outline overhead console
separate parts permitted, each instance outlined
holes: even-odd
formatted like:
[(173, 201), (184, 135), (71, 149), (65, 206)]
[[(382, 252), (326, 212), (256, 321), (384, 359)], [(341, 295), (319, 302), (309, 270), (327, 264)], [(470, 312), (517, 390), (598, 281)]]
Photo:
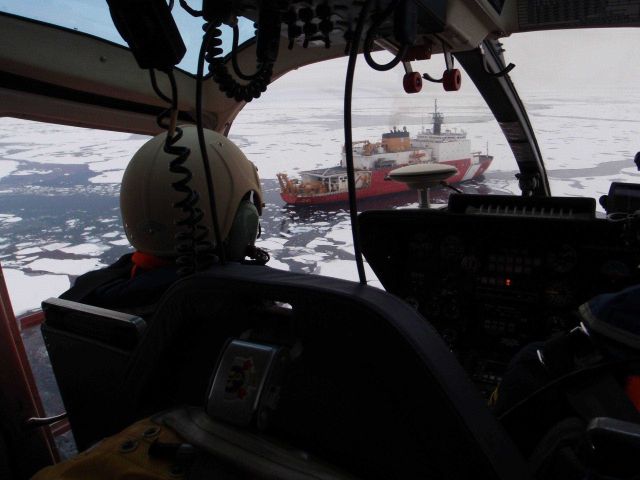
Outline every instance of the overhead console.
[(501, 378), (511, 357), (522, 347), (532, 341), (546, 339), (555, 332), (576, 326), (574, 313), (579, 305), (600, 293), (616, 291), (639, 281), (640, 245), (637, 237), (626, 222), (613, 222), (593, 217), (594, 203), (592, 199), (543, 199), (544, 205), (532, 205), (536, 201), (513, 197), (510, 205), (501, 197), (488, 201), (489, 196), (460, 196), (452, 197), (449, 211), (416, 210), (368, 211), (360, 215), (360, 229), (363, 253), (385, 288), (416, 307), (434, 326), (456, 354), (481, 390), (488, 395)]
[[(433, 53), (442, 52), (443, 43), (447, 43), (447, 49), (454, 51), (474, 49), (491, 33), (499, 36), (500, 32), (506, 32), (508, 26), (515, 23), (515, 3), (504, 0), (478, 0), (474, 1), (454, 0), (413, 0), (406, 2), (399, 2), (401, 15), (406, 15), (403, 26), (413, 30), (418, 37), (417, 45), (428, 45)], [(245, 2), (241, 8), (236, 8), (236, 14), (244, 16), (258, 22), (260, 9), (269, 8), (269, 3), (281, 10), (282, 18), (281, 36), (289, 38), (289, 45), (296, 44), (305, 48), (330, 44), (344, 44), (348, 39), (365, 2), (353, 2), (349, 0), (312, 0), (308, 1), (276, 2)], [(381, 37), (396, 43), (402, 36), (398, 30), (403, 27), (389, 19), (382, 22), (380, 26)], [(384, 0), (374, 3), (372, 13), (377, 16), (392, 4), (392, 0)], [(415, 27), (409, 24), (417, 19)]]

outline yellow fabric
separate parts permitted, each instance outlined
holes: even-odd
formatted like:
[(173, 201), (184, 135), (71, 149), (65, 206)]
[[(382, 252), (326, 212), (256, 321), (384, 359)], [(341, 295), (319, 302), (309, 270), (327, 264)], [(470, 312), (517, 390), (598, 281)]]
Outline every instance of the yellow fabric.
[[(184, 478), (184, 475), (172, 470), (173, 465), (171, 461), (149, 458), (148, 453), (149, 447), (156, 439), (164, 443), (183, 443), (182, 439), (166, 427), (158, 425), (149, 419), (145, 419), (131, 426), (122, 432), (106, 439), (90, 449), (65, 462), (43, 469), (34, 476), (31, 480), (140, 480), (177, 479)], [(136, 442), (135, 447), (129, 451), (124, 451), (123, 446), (127, 446), (128, 441)], [(158, 433), (150, 434), (157, 429)]]

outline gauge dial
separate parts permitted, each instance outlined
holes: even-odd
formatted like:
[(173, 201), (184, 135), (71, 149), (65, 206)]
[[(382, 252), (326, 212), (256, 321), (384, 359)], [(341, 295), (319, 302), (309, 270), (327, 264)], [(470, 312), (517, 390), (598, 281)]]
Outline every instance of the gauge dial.
[(560, 308), (567, 307), (573, 304), (574, 300), (574, 290), (567, 282), (561, 281), (555, 281), (548, 284), (543, 291), (545, 303), (550, 306), (556, 308)]
[(452, 262), (457, 262), (461, 260), (464, 255), (465, 248), (463, 240), (459, 237), (454, 235), (449, 235), (442, 239), (440, 247), (441, 254), (442, 258), (446, 261)]
[(565, 244), (550, 253), (548, 257), (548, 264), (552, 271), (559, 273), (569, 273), (577, 265), (578, 259), (578, 253), (573, 247), (567, 244)]

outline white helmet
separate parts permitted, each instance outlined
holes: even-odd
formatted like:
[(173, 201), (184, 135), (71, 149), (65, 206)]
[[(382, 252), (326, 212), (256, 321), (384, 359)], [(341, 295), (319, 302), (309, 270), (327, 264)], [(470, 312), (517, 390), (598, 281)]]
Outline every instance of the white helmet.
[[(120, 205), (125, 232), (131, 245), (141, 252), (163, 257), (176, 255), (176, 234), (182, 229), (175, 224), (185, 217), (184, 211), (173, 206), (185, 197), (185, 193), (176, 191), (171, 184), (184, 178), (183, 174), (170, 172), (170, 164), (177, 157), (164, 152), (165, 132), (146, 142), (136, 153), (125, 170), (120, 193)], [(257, 236), (259, 216), (262, 212), (263, 200), (257, 169), (234, 143), (215, 131), (205, 129), (204, 133), (209, 163), (212, 174), (220, 233), (231, 260), (241, 260), (248, 245), (253, 245)], [(190, 148), (190, 154), (183, 165), (193, 174), (188, 186), (200, 194), (198, 206), (204, 214), (200, 224), (206, 226), (209, 231), (208, 240), (215, 244), (203, 162), (198, 141), (196, 126), (183, 126), (183, 137), (175, 145)]]

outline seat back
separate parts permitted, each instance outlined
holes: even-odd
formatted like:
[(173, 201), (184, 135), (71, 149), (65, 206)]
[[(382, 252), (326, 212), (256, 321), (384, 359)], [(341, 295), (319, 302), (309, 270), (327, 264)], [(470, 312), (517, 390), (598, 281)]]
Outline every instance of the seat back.
[(422, 316), (399, 299), (380, 290), (337, 279), (285, 272), (263, 267), (227, 265), (180, 280), (165, 295), (129, 367), (120, 397), (132, 400), (120, 406), (128, 421), (164, 407), (185, 403), (204, 404), (210, 378), (229, 339), (238, 338), (287, 347), (297, 352), (286, 372), (277, 403), (264, 433), (302, 449), (364, 478), (499, 478), (504, 479), (527, 478), (523, 461), (437, 333)]
[(121, 382), (132, 352), (137, 345), (146, 327), (146, 323), (140, 317), (57, 298), (51, 298), (41, 302), (45, 320), (41, 327), (44, 340), (78, 449), (82, 450), (103, 437), (102, 433), (111, 420), (103, 415), (113, 402), (113, 396)]

